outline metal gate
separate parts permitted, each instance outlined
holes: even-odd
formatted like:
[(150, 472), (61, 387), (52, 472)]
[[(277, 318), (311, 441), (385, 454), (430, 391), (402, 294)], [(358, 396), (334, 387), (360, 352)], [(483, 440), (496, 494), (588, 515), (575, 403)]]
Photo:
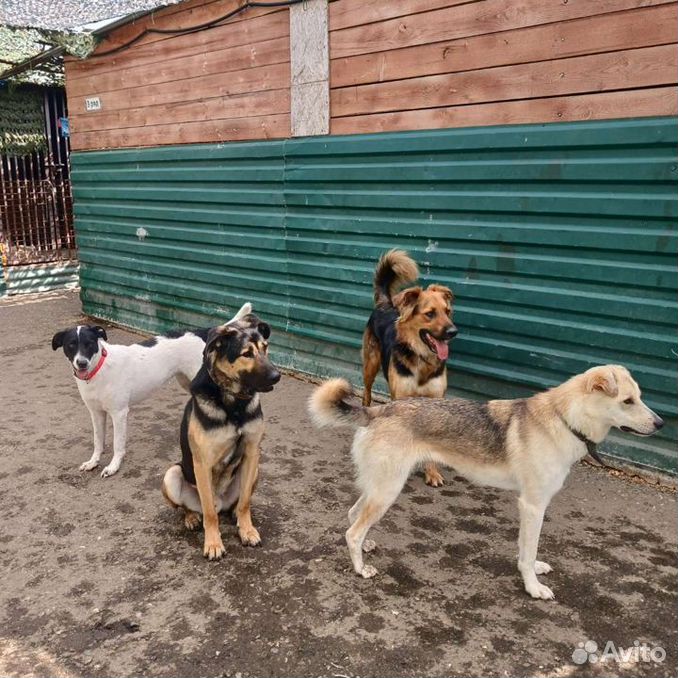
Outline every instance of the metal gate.
[(66, 102), (63, 90), (46, 89), (42, 92), (45, 142), (42, 148), (23, 155), (0, 155), (0, 247), (4, 266), (16, 266), (57, 262), (66, 263), (75, 262), (76, 251), (73, 227), (71, 188), (69, 173), (69, 140), (61, 131), (67, 117)]

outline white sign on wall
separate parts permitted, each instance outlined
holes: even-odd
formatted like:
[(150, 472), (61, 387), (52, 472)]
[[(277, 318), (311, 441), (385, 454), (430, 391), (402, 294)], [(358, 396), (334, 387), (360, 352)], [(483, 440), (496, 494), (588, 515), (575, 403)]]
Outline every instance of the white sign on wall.
[(85, 105), (86, 111), (96, 111), (101, 110), (102, 106), (101, 105), (101, 101), (99, 97), (87, 97), (85, 100)]

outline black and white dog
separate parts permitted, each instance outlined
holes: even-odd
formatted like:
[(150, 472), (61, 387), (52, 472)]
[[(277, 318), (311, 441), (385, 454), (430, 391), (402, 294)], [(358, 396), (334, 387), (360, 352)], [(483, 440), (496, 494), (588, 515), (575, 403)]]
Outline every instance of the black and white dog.
[[(126, 452), (127, 417), (130, 406), (143, 400), (173, 377), (188, 391), (191, 381), (201, 368), (208, 328), (160, 335), (133, 345), (108, 344), (104, 328), (92, 325), (80, 325), (73, 328), (55, 333), (52, 342), (53, 351), (62, 348), (71, 365), (80, 394), (91, 415), (94, 441), (92, 457), (80, 466), (80, 470), (88, 471), (97, 467), (104, 448), (107, 413), (111, 418), (113, 425), (113, 458), (100, 474), (105, 479), (118, 471)], [(252, 310), (251, 304), (245, 303), (229, 323), (248, 315)]]

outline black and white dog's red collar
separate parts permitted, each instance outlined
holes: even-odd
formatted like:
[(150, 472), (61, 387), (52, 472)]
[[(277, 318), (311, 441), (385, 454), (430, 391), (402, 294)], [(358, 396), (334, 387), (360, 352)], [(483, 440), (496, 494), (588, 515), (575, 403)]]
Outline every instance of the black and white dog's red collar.
[(93, 370), (83, 377), (79, 377), (74, 370), (74, 376), (78, 379), (88, 382), (96, 375), (101, 368), (107, 356), (107, 352), (105, 348), (102, 348), (101, 356), (96, 366)]

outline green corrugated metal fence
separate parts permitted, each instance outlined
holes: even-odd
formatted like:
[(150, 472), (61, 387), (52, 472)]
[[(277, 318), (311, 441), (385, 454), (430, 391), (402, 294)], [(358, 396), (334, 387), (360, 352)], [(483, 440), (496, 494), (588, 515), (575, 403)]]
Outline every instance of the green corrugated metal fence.
[(83, 153), (73, 153), (73, 183), (83, 303), (89, 314), (148, 330), (215, 322), (247, 299), (276, 327), (276, 357), (281, 364), (318, 375), (345, 374), (358, 385), (360, 336), (372, 303), (371, 278), (378, 255), (394, 245), (408, 249), (419, 263), (425, 281), (448, 283), (455, 292), (459, 336), (453, 343), (449, 378), (453, 391), (475, 397), (515, 397), (556, 383), (596, 363), (625, 363), (640, 381), (650, 405), (672, 420), (661, 435), (646, 440), (615, 434), (605, 448), (609, 454), (675, 473), (676, 457), (676, 230), (677, 127), (674, 119), (635, 120), (501, 127)]
[(7, 294), (11, 295), (42, 292), (78, 287), (78, 261), (67, 261), (65, 262), (55, 262), (10, 266), (6, 268), (7, 276)]

